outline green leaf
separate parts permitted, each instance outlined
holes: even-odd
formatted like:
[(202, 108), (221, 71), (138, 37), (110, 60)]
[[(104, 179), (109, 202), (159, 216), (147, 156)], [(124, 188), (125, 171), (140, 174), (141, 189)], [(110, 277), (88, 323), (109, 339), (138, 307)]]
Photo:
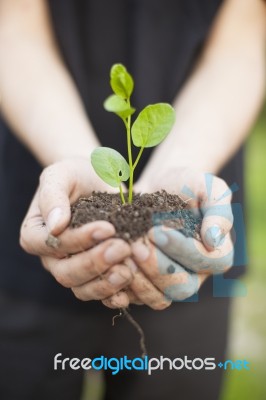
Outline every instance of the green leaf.
[(153, 147), (159, 144), (168, 134), (171, 130), (175, 121), (175, 112), (172, 106), (166, 103), (157, 103), (157, 104), (146, 106), (140, 113), (137, 118), (132, 127), (132, 138), (133, 142), (136, 147)]
[(122, 181), (127, 181), (129, 178), (130, 172), (128, 163), (125, 159), (120, 153), (113, 149), (106, 147), (98, 147), (92, 152), (91, 157), (91, 162), (94, 169), (97, 174), (102, 180), (108, 184), (113, 187), (119, 187)]
[(104, 105), (105, 110), (110, 111), (108, 112), (113, 112), (118, 115), (123, 119), (127, 118), (128, 116), (133, 114), (135, 111), (135, 109), (129, 106), (129, 105), (125, 100), (115, 94), (110, 96), (105, 100)]
[(125, 67), (121, 64), (116, 64), (112, 66), (110, 73), (110, 84), (113, 90), (116, 95), (121, 97), (124, 99), (129, 99), (132, 93), (134, 86), (134, 82), (132, 77), (127, 71)]

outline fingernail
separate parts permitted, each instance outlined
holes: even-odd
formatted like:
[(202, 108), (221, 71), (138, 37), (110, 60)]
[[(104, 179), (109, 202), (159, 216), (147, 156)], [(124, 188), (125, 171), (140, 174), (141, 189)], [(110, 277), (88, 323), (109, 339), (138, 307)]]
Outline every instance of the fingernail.
[(168, 242), (168, 236), (160, 230), (155, 230), (154, 233), (154, 240), (156, 245), (164, 247), (162, 246), (165, 246)]
[(224, 236), (219, 226), (217, 225), (213, 225), (213, 226), (209, 228), (206, 232), (206, 240), (210, 246), (214, 247), (218, 247), (222, 242), (224, 238)]
[(108, 228), (104, 228), (95, 230), (92, 234), (92, 238), (96, 240), (103, 240), (108, 238), (114, 234), (113, 228), (112, 230), (110, 226), (109, 230)]
[(120, 286), (128, 281), (128, 278), (125, 277), (116, 272), (115, 272), (111, 274), (110, 274), (108, 278), (107, 278), (110, 283), (114, 286)]
[(104, 254), (105, 261), (110, 264), (114, 263), (118, 261), (120, 255), (119, 254), (120, 246), (116, 244), (111, 244), (106, 250)]
[(58, 208), (54, 208), (49, 214), (47, 219), (47, 223), (48, 231), (52, 231), (58, 223), (61, 218), (63, 213), (61, 208), (57, 207)]
[(59, 239), (56, 237), (50, 234), (49, 233), (47, 240), (45, 242), (47, 246), (55, 249), (58, 249), (60, 245), (60, 239)]
[(134, 243), (132, 246), (132, 250), (134, 255), (137, 260), (141, 262), (147, 260), (150, 254), (150, 252), (147, 246), (146, 247), (143, 243), (137, 242), (139, 243)]

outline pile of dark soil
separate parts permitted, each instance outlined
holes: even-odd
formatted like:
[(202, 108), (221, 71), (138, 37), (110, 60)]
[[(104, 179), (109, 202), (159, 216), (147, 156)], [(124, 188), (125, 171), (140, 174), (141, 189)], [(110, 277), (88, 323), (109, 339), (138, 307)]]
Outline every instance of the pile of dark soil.
[(188, 204), (177, 195), (170, 194), (163, 190), (162, 191), (149, 194), (135, 194), (133, 200), (132, 204), (121, 205), (120, 194), (112, 194), (97, 192), (93, 192), (91, 196), (87, 198), (80, 198), (76, 203), (72, 205), (72, 217), (70, 226), (74, 228), (93, 221), (100, 220), (108, 221), (113, 224), (116, 230), (116, 236), (121, 238), (129, 242), (145, 235), (152, 226), (159, 225), (164, 225), (168, 227), (182, 231), (184, 235), (199, 239), (199, 234), (201, 223), (201, 218), (195, 217), (188, 208)]

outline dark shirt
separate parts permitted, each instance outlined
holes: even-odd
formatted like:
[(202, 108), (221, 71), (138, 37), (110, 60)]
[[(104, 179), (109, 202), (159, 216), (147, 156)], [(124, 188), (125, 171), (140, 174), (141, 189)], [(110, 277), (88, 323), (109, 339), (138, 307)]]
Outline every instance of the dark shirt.
[[(110, 66), (118, 61), (124, 63), (135, 78), (136, 84), (132, 104), (139, 110), (146, 105), (155, 102), (172, 102), (191, 72), (200, 53), (222, 0), (121, 0), (49, 0), (49, 4), (56, 37), (64, 60), (77, 86), (91, 121), (103, 145), (115, 148), (125, 154), (126, 144), (122, 123), (115, 116), (104, 111), (102, 104), (105, 98), (110, 94), (109, 79)], [(31, 154), (19, 142), (1, 119), (0, 122), (0, 288), (15, 293), (19, 293), (47, 303), (62, 305), (75, 305), (89, 309), (95, 309), (95, 303), (83, 303), (76, 300), (70, 290), (61, 287), (43, 268), (38, 258), (27, 254), (20, 248), (18, 242), (20, 226), (37, 186), (41, 168)], [(221, 174), (228, 184), (235, 182), (242, 188), (242, 152), (240, 151)], [(151, 150), (146, 150), (137, 171), (140, 172), (150, 156)], [(236, 194), (235, 201), (242, 201), (242, 193), (240, 189)], [(238, 268), (236, 275), (240, 274), (243, 268)]]

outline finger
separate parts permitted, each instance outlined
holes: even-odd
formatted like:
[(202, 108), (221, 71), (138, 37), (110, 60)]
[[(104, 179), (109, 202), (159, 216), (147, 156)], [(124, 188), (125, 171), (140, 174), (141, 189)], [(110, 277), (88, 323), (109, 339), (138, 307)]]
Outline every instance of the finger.
[[(132, 245), (132, 253), (138, 264), (138, 265), (153, 284), (163, 292), (167, 298), (176, 301), (183, 300), (190, 297), (198, 291), (201, 282), (197, 274), (187, 271), (180, 265), (176, 262), (172, 260), (163, 253), (150, 242), (148, 240), (145, 245), (140, 240)], [(148, 251), (145, 257), (143, 257), (144, 253), (144, 246)]]
[(166, 308), (172, 303), (165, 298), (164, 294), (157, 289), (147, 278), (132, 259), (128, 257), (124, 262), (124, 263), (131, 271), (133, 275), (133, 279), (130, 285), (126, 290), (129, 302), (133, 304), (139, 304), (137, 305), (145, 304), (153, 309), (157, 310), (161, 310)]
[(65, 165), (58, 163), (44, 169), (40, 177), (38, 204), (40, 211), (48, 230), (48, 232), (56, 236), (64, 230), (69, 224), (71, 215), (70, 206), (70, 201), (69, 199), (73, 184), (74, 178), (72, 168), (67, 170)]
[(108, 298), (118, 292), (129, 284), (132, 278), (132, 275), (130, 271), (126, 266), (122, 265), (116, 265), (109, 269), (108, 273), (101, 277), (97, 277), (97, 278), (80, 286), (71, 288), (76, 297), (80, 300), (86, 301), (93, 300), (102, 300)]
[(233, 223), (233, 215), (231, 206), (232, 192), (225, 182), (221, 179), (213, 176), (209, 174), (208, 177), (209, 185), (204, 185), (205, 190), (201, 191), (200, 208), (203, 214), (203, 218), (201, 230), (201, 237), (204, 244), (208, 250), (212, 250), (218, 247), (225, 237), (231, 230)]
[(113, 236), (114, 236), (115, 232), (113, 225), (106, 221), (97, 221), (86, 224), (78, 228), (73, 229), (69, 228), (56, 238), (54, 237), (54, 242), (50, 241), (51, 236), (49, 236), (46, 226), (44, 226), (41, 219), (37, 217), (27, 219), (22, 225), (21, 232), (21, 245), (28, 253), (43, 256), (51, 256), (60, 258), (86, 250), (92, 247), (96, 244)]
[(23, 249), (27, 252), (31, 254), (36, 254), (32, 245), (36, 235), (41, 238), (41, 242), (45, 242), (43, 241), (48, 237), (47, 229), (41, 216), (40, 211), (38, 207), (38, 189), (33, 198), (26, 215), (22, 223), (20, 231), (20, 244)]
[(128, 295), (128, 290), (126, 289), (127, 290), (120, 291), (116, 293), (110, 297), (101, 301), (107, 307), (113, 309), (125, 308), (129, 306), (130, 300), (130, 299)]
[(117, 293), (106, 299), (102, 300), (102, 303), (107, 307), (113, 309), (123, 308), (127, 308), (130, 304), (140, 305), (144, 305), (143, 304), (131, 290), (127, 287), (127, 288)]
[(115, 230), (114, 226), (110, 223), (106, 221), (96, 221), (84, 225), (78, 228), (65, 230), (58, 238), (60, 242), (58, 250), (65, 254), (75, 254), (89, 249), (99, 242), (107, 239), (115, 235)]
[(146, 305), (155, 310), (163, 310), (171, 305), (171, 299), (166, 298), (165, 294), (158, 289), (145, 275), (140, 269), (139, 271), (134, 274), (134, 278), (131, 283), (129, 287), (132, 292), (135, 296), (130, 300), (136, 304), (142, 303)]
[(131, 271), (134, 278), (131, 283), (127, 290), (128, 296), (130, 300), (130, 303), (139, 304), (144, 304), (156, 310), (162, 310), (170, 306), (171, 303), (172, 302), (165, 298), (164, 294), (153, 285), (153, 284), (144, 274), (138, 267), (132, 258), (126, 258), (125, 263)]
[(203, 272), (222, 273), (231, 267), (233, 262), (233, 254), (234, 254), (232, 242), (229, 234), (225, 236), (224, 241), (220, 247), (213, 251), (209, 252), (201, 242), (192, 238), (188, 238), (178, 231), (168, 229), (166, 230), (162, 227), (155, 227), (149, 231), (148, 238), (169, 257), (188, 269), (199, 273)]
[(126, 308), (131, 304), (140, 305), (138, 306), (143, 305), (143, 304), (133, 292), (128, 288), (126, 288), (126, 289), (116, 293), (107, 299), (102, 300), (102, 302), (106, 307), (115, 309), (118, 308)]
[(129, 301), (130, 304), (141, 305), (145, 304), (138, 298), (130, 287), (131, 286), (127, 287), (125, 291), (128, 297)]
[(42, 260), (44, 266), (55, 278), (60, 284), (68, 288), (82, 285), (104, 273), (113, 265), (123, 262), (123, 260), (131, 254), (130, 246), (124, 241), (120, 239), (109, 239), (86, 251), (74, 255), (68, 258), (61, 259), (57, 259), (53, 257), (43, 257)]

